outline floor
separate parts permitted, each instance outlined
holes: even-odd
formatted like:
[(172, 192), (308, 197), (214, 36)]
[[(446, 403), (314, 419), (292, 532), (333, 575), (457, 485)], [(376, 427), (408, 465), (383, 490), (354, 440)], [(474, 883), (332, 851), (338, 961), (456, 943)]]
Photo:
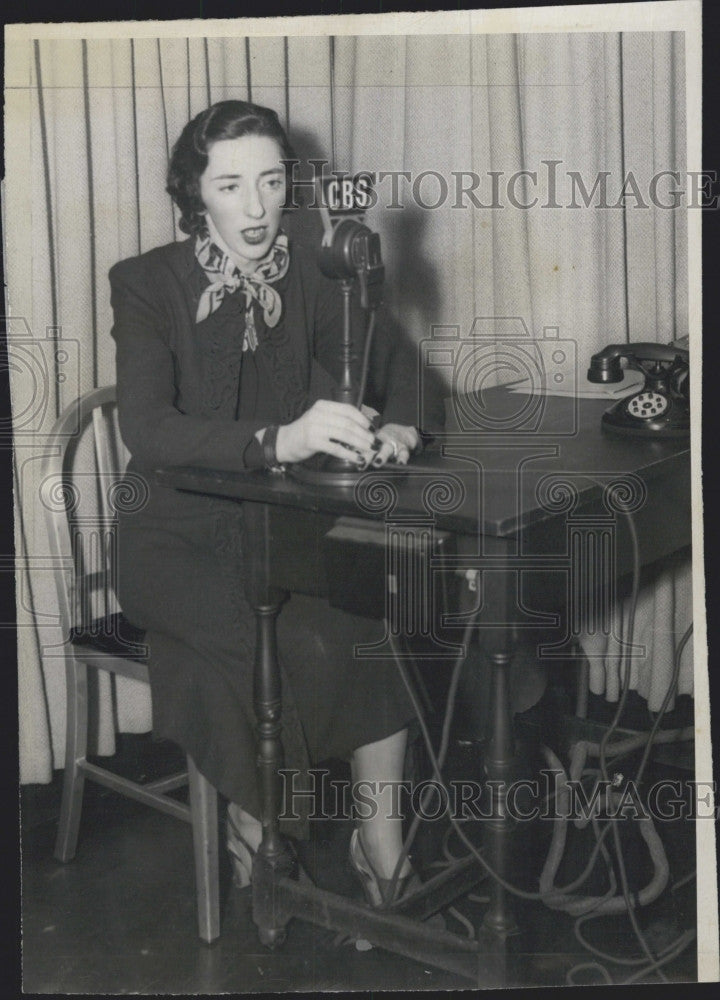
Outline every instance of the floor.
[[(354, 942), (339, 943), (332, 933), (294, 919), (282, 950), (271, 952), (259, 945), (251, 918), (249, 890), (234, 889), (224, 858), (222, 935), (211, 947), (196, 938), (193, 862), (189, 827), (93, 785), (87, 786), (78, 852), (71, 864), (60, 864), (53, 859), (61, 774), (49, 786), (26, 786), (22, 792), (22, 974), (25, 993), (91, 993), (194, 994), (339, 991), (463, 989), (474, 985), (460, 977), (378, 949), (359, 950)], [(597, 961), (575, 938), (572, 918), (535, 901), (516, 905), (521, 931), (510, 940), (514, 982), (519, 985), (564, 985), (569, 971), (577, 966), (576, 983), (600, 983), (605, 974), (589, 963)], [(346, 862), (350, 822), (325, 820), (314, 824), (311, 842), (300, 846), (301, 861), (318, 884), (359, 899), (359, 892)], [(651, 946), (660, 951), (695, 922), (695, 885), (691, 877), (676, 891), (667, 890), (640, 913), (641, 926)], [(153, 743), (148, 737), (123, 737), (114, 765), (120, 773), (153, 776), (172, 766), (179, 755), (173, 745)], [(517, 831), (520, 862), (513, 874), (513, 884), (533, 890), (547, 852), (553, 823), (536, 821)], [(551, 690), (534, 709), (515, 720), (525, 767), (537, 766), (537, 735), (551, 719), (560, 753), (563, 729), (557, 718), (557, 692)], [(582, 932), (597, 949), (630, 959), (640, 953), (628, 921), (624, 915), (588, 922)], [(694, 863), (694, 824), (680, 820), (663, 824), (660, 834), (669, 860), (671, 882), (690, 876)], [(643, 886), (651, 871), (635, 824), (625, 822), (622, 833), (631, 887)], [(455, 732), (446, 772), (454, 777), (477, 774), (482, 748)], [(558, 883), (567, 883), (584, 868), (590, 849), (590, 834), (571, 827)], [(414, 852), (421, 868), (441, 850), (444, 830), (441, 824), (428, 824)], [(660, 753), (650, 777), (688, 780), (692, 761)], [(664, 968), (670, 982), (689, 982), (696, 978), (693, 944)], [(644, 965), (600, 962), (614, 982), (621, 982)], [(474, 925), (482, 918), (482, 902), (459, 900), (456, 910)], [(603, 723), (607, 708), (591, 697), (590, 716)], [(465, 932), (452, 914), (445, 914), (448, 929)], [(589, 882), (583, 892), (602, 893), (602, 884)], [(330, 762), (336, 774), (342, 777), (344, 764)], [(472, 837), (479, 836), (480, 822), (472, 826)], [(482, 883), (475, 893), (480, 900), (486, 890)], [(640, 981), (658, 982), (651, 972)], [(647, 713), (636, 709), (647, 725)], [(623, 766), (631, 773), (632, 759)]]

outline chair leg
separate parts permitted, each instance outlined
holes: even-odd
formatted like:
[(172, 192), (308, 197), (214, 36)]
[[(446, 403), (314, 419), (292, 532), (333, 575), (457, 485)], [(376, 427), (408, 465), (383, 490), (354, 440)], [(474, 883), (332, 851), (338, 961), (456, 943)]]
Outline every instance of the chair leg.
[(217, 800), (217, 791), (198, 771), (192, 759), (187, 757), (195, 864), (199, 937), (207, 943), (212, 943), (220, 935), (219, 862)]
[(81, 764), (85, 762), (87, 749), (88, 707), (88, 688), (87, 667), (68, 652), (66, 662), (67, 708), (65, 763), (63, 789), (59, 824), (54, 854), (57, 860), (66, 862), (75, 857), (82, 807), (85, 776)]

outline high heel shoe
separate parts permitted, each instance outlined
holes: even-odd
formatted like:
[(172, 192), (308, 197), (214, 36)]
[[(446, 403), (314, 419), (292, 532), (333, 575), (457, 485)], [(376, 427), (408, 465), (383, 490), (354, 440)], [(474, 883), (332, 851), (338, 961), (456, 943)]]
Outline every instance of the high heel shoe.
[(233, 884), (240, 889), (247, 888), (251, 883), (253, 859), (256, 852), (242, 834), (230, 808), (228, 808), (226, 822), (226, 846), (231, 859), (233, 871)]
[(419, 878), (412, 868), (408, 873), (396, 879), (393, 893), (393, 879), (380, 877), (374, 869), (360, 838), (359, 831), (357, 827), (353, 832), (350, 843), (349, 856), (350, 863), (359, 880), (367, 901), (373, 908), (380, 908), (402, 897), (408, 890), (412, 891), (420, 887), (421, 883)]

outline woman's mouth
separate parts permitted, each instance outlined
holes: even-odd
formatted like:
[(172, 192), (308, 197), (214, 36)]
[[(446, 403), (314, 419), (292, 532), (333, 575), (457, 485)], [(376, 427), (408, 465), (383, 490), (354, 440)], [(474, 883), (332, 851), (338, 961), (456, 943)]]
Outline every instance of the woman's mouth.
[(266, 237), (267, 233), (267, 227), (263, 226), (249, 228), (241, 230), (241, 234), (246, 244), (255, 245), (262, 243)]

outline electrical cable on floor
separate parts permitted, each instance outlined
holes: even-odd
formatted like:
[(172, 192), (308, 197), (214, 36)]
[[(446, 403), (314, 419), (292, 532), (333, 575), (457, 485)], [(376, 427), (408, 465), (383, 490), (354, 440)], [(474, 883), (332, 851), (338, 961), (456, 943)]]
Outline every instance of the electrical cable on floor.
[[(610, 737), (618, 729), (629, 691), (630, 673), (630, 658), (638, 596), (640, 567), (638, 539), (631, 511), (622, 511), (627, 521), (633, 545), (633, 570), (631, 599), (625, 640), (626, 648), (624, 659), (625, 667), (622, 690), (615, 715), (597, 747), (602, 777), (610, 785), (607, 769), (607, 756), (624, 755), (645, 744), (643, 760), (636, 779), (639, 783), (654, 740), (668, 742), (668, 736), (658, 737), (658, 730), (666, 708), (673, 693), (673, 684), (669, 688), (661, 710), (648, 737), (637, 737), (638, 747), (621, 740), (608, 747)], [(598, 853), (602, 852), (609, 863), (603, 842), (608, 830), (612, 828), (623, 893), (624, 910), (628, 913), (636, 937), (650, 962), (632, 980), (645, 973), (656, 972), (664, 982), (668, 981), (660, 969), (688, 944), (687, 935), (681, 935), (676, 944), (676, 949), (667, 950), (660, 956), (653, 955), (637, 922), (630, 894), (619, 835), (616, 824), (611, 821), (598, 835), (594, 819), (596, 842), (591, 858), (591, 862), (581, 876), (565, 887), (554, 889), (553, 893), (567, 891), (581, 883), (591, 871)], [(448, 695), (443, 730), (442, 753), (436, 756), (420, 707), (395, 646), (393, 646), (393, 655), (418, 717), (423, 738), (436, 781), (451, 801), (442, 773), (460, 668), (464, 657), (458, 657)], [(518, 898), (544, 900), (546, 896), (544, 892), (532, 893), (512, 885), (496, 872), (467, 837), (454, 816), (450, 815), (451, 826), (461, 841), (481, 864), (487, 874)], [(676, 673), (679, 666), (680, 656), (692, 630), (692, 625), (680, 642), (676, 655)], [(470, 621), (466, 627), (463, 646), (467, 645), (472, 626)], [(421, 817), (417, 814), (413, 820), (412, 838), (414, 836)], [(591, 909), (606, 901), (604, 896), (591, 903)], [(405, 849), (395, 870), (397, 874), (407, 853)], [(601, 969), (597, 963), (591, 963), (591, 967)], [(659, 852), (664, 854), (658, 837)], [(605, 969), (601, 971), (611, 981)], [(684, 736), (688, 730), (680, 730)]]
[(693, 632), (693, 624), (691, 623), (686, 630), (679, 643), (675, 653), (673, 674), (663, 701), (648, 737), (648, 741), (640, 764), (638, 769), (636, 781), (639, 781), (645, 769), (653, 743), (657, 741), (657, 736), (660, 725), (678, 685), (682, 653)]
[[(465, 659), (464, 653), (472, 636), (473, 620), (465, 628), (461, 649), (453, 669), (443, 725), (439, 755), (435, 756), (423, 711), (414, 688), (402, 663), (401, 656), (395, 644), (393, 632), (388, 626), (388, 633), (395, 662), (413, 705), (425, 744), (430, 754), (435, 771), (439, 774), (441, 786), (447, 795), (447, 790), (440, 773), (446, 756), (460, 675)], [(414, 841), (421, 818), (421, 809), (412, 819), (408, 834), (404, 840), (399, 857), (389, 883), (388, 899), (393, 901), (401, 870)], [(334, 945), (338, 946), (352, 939), (341, 932), (334, 940)], [(420, 805), (424, 804), (426, 798), (423, 794)], [(423, 791), (430, 793), (430, 788)], [(412, 898), (410, 893), (406, 899)]]
[[(451, 852), (449, 846), (449, 840), (454, 831), (451, 825), (444, 831), (441, 848), (444, 860), (438, 860), (430, 863), (429, 867), (441, 867), (446, 868), (452, 865), (462, 863), (467, 860), (467, 855), (458, 857)], [(470, 822), (470, 818), (466, 818), (464, 822)]]
[[(657, 732), (677, 686), (682, 653), (692, 633), (692, 623), (682, 637), (675, 651), (673, 675), (662, 704), (650, 732), (638, 738), (618, 742), (609, 750), (616, 751), (618, 758), (644, 745), (644, 753), (634, 779), (636, 788), (640, 783), (654, 742), (668, 742), (668, 735), (663, 738)], [(627, 982), (632, 982), (654, 971), (664, 982), (668, 981), (661, 969), (685, 948), (691, 939), (684, 933), (659, 956), (653, 956), (635, 918), (634, 909), (630, 902), (625, 867), (617, 827), (613, 822), (613, 834), (626, 909), (639, 943), (651, 961)], [(618, 707), (610, 727), (603, 736), (598, 748), (603, 779), (609, 783), (607, 769), (607, 746), (611, 734), (619, 723), (629, 687), (629, 657), (632, 644), (635, 612), (637, 604), (637, 583), (639, 576), (639, 550), (634, 522), (631, 513), (622, 511), (626, 517), (633, 544), (633, 588), (626, 640), (625, 673), (623, 679), (623, 688)], [(574, 926), (575, 936), (584, 947), (600, 957), (618, 964), (641, 964), (644, 959), (620, 959), (596, 949), (585, 940), (580, 931), (581, 924), (602, 915), (594, 913), (576, 921)], [(680, 735), (692, 735), (692, 731), (681, 730)], [(645, 821), (652, 825), (650, 818)], [(657, 837), (660, 850), (662, 845)]]
[(489, 904), (490, 900), (490, 896), (482, 896), (478, 894), (472, 892), (467, 894), (465, 898), (472, 902), (485, 905)]
[[(626, 640), (625, 672), (622, 695), (612, 723), (598, 746), (586, 743), (585, 750), (597, 750), (601, 764), (600, 771), (605, 781), (609, 781), (607, 773), (607, 757), (612, 756), (616, 759), (644, 746), (644, 754), (634, 780), (639, 785), (649, 758), (652, 746), (656, 743), (692, 737), (695, 733), (692, 728), (670, 731), (659, 734), (658, 730), (677, 685), (681, 655), (692, 631), (692, 624), (680, 640), (676, 650), (673, 676), (660, 710), (649, 733), (618, 741), (608, 748), (611, 733), (618, 727), (629, 688), (629, 656), (631, 648), (637, 599), (639, 574), (639, 554), (634, 523), (630, 512), (625, 512), (633, 543), (633, 588)], [(673, 958), (690, 943), (686, 935), (682, 935), (665, 949), (662, 954), (641, 969), (632, 981), (653, 971), (658, 973), (665, 982), (666, 978), (660, 971), (661, 967)], [(588, 943), (580, 932), (580, 926), (591, 919), (595, 919), (603, 914), (593, 912), (575, 921), (575, 933), (582, 946), (609, 961), (616, 960), (614, 956), (600, 952)], [(643, 936), (633, 918), (634, 914), (627, 894), (627, 882), (625, 877), (623, 901), (643, 950), (648, 954), (649, 949)], [(624, 863), (619, 844), (619, 836), (616, 826), (612, 823), (621, 881), (625, 875)], [(662, 844), (652, 828), (656, 843), (656, 858), (665, 859)], [(602, 970), (603, 976), (609, 974), (595, 962), (593, 967)], [(631, 964), (642, 964), (644, 959), (633, 959)], [(568, 974), (568, 982), (572, 981), (572, 969)], [(592, 909), (600, 911), (604, 908), (598, 905)], [(578, 704), (583, 702), (579, 697)]]
[[(510, 883), (497, 873), (472, 843), (461, 828), (457, 818), (450, 814), (450, 822), (459, 838), (473, 856), (477, 859), (488, 874), (508, 891), (520, 898), (528, 900), (540, 900), (542, 897), (540, 893), (522, 890)], [(395, 650), (396, 664), (404, 682), (415, 711), (418, 715), (425, 744), (435, 778), (438, 784), (445, 793), (449, 802), (451, 797), (438, 764), (438, 758), (434, 751), (424, 720), (421, 716), (421, 710), (416, 696), (400, 658)], [(420, 816), (416, 815), (413, 820), (413, 824), (420, 821)], [(461, 656), (456, 667), (461, 666), (463, 661)], [(472, 626), (468, 625), (466, 633)], [(448, 704), (451, 696), (448, 695)]]
[[(448, 842), (449, 838), (454, 831), (451, 825), (446, 830), (443, 836), (442, 851), (445, 860), (437, 860), (429, 863), (426, 867), (430, 869), (438, 868), (443, 870), (447, 870), (460, 863), (464, 862), (468, 856), (460, 857), (453, 855), (449, 849)], [(487, 904), (490, 900), (488, 896), (481, 896), (475, 893), (469, 892), (463, 897), (469, 901), (483, 904)], [(487, 878), (487, 874), (483, 874), (483, 879)]]
[(681, 954), (696, 937), (696, 930), (687, 930), (678, 940), (678, 942), (672, 953), (665, 954), (662, 958), (644, 967), (627, 979), (623, 981), (623, 985), (628, 985), (638, 981), (653, 972), (660, 973), (660, 968), (676, 958)]
[[(392, 630), (388, 627), (388, 636), (395, 661), (413, 705), (426, 746), (432, 757), (433, 765), (441, 787), (448, 794), (441, 773), (449, 744), (450, 733), (460, 675), (472, 635), (475, 620), (471, 618), (464, 631), (460, 651), (456, 659), (451, 678), (442, 730), (440, 747), (437, 756), (433, 753), (432, 743), (425, 719), (414, 688), (401, 661), (401, 655), (397, 648)], [(404, 840), (400, 854), (390, 881), (388, 896), (390, 900), (394, 899), (395, 889), (405, 860), (408, 856), (418, 830), (425, 804), (432, 790), (426, 787), (421, 797), (420, 808), (412, 819), (408, 833)]]
[(590, 665), (587, 657), (583, 656), (583, 658), (580, 662), (577, 671), (577, 683), (576, 700), (575, 717), (582, 719), (587, 718), (589, 695), (589, 681)]
[[(648, 762), (651, 749), (654, 743), (663, 741), (658, 729), (677, 686), (682, 654), (692, 632), (692, 623), (683, 635), (675, 651), (673, 674), (663, 702), (651, 730), (643, 740), (619, 741), (615, 746), (628, 742), (634, 744), (631, 749), (637, 749), (644, 744), (645, 750), (634, 779), (635, 784), (639, 785)], [(656, 961), (644, 965), (640, 971), (640, 975), (659, 972), (660, 968), (687, 947), (689, 940), (686, 933), (681, 935), (672, 943), (665, 948)], [(599, 957), (623, 965), (642, 965), (645, 959), (625, 959), (602, 952), (593, 946), (583, 937), (579, 927), (590, 918), (576, 920), (574, 928), (575, 935), (581, 945)], [(694, 878), (694, 871), (672, 886), (671, 890)], [(618, 756), (630, 752), (630, 748), (624, 747)], [(679, 730), (684, 736), (688, 730)]]
[(462, 860), (451, 853), (448, 841), (453, 831), (452, 827), (449, 826), (443, 838), (443, 846), (442, 844), (443, 853), (447, 861), (451, 863), (457, 862)]
[[(546, 895), (545, 902), (550, 908), (562, 910), (578, 917), (592, 910), (596, 916), (624, 912), (625, 900), (615, 895), (614, 881), (612, 891), (603, 897), (582, 897), (569, 892), (567, 887), (560, 889), (554, 886), (554, 877), (558, 870), (565, 848), (567, 825), (567, 816), (561, 815), (556, 818), (550, 849), (540, 879), (540, 888)], [(662, 843), (649, 817), (638, 817), (641, 835), (646, 842), (653, 865), (653, 875), (648, 884), (638, 892), (639, 905), (646, 905), (659, 896), (667, 883), (669, 870)], [(569, 807), (571, 785), (557, 756), (548, 747), (543, 747), (543, 753), (548, 764), (563, 781), (559, 808)], [(586, 745), (580, 742), (573, 747), (570, 774), (572, 782), (577, 780), (585, 759)], [(601, 839), (597, 833), (595, 817), (591, 817), (597, 841)], [(587, 824), (576, 818), (575, 825), (581, 829)], [(610, 864), (608, 856), (605, 863)], [(588, 870), (586, 866), (584, 877)]]
[[(635, 935), (643, 950), (650, 960), (650, 966), (664, 983), (669, 981), (662, 970), (662, 964), (652, 952), (638, 923), (633, 902), (630, 897), (624, 858), (617, 825), (613, 823), (613, 835), (622, 888), (627, 910)], [(655, 735), (677, 686), (681, 656), (692, 632), (692, 623), (684, 634), (676, 650), (673, 675), (660, 710), (648, 737), (644, 753), (634, 779), (636, 787), (640, 784), (647, 764)], [(626, 674), (622, 688), (626, 697), (629, 686), (630, 664), (629, 660), (632, 643), (637, 592), (634, 586), (633, 595), (632, 615), (629, 619), (626, 641), (628, 652), (626, 656)], [(629, 512), (625, 512), (633, 543), (633, 566), (639, 570), (639, 547), (633, 518)], [(604, 780), (608, 780), (605, 752), (610, 733), (606, 731), (600, 743), (600, 764)], [(640, 820), (652, 825), (652, 819)], [(620, 720), (617, 712), (615, 720)]]
[(615, 985), (607, 970), (601, 964), (594, 962), (587, 962), (575, 966), (567, 971), (566, 976), (566, 984), (570, 986), (591, 985), (591, 984), (578, 984), (573, 977), (573, 973), (589, 970), (598, 971), (601, 975), (605, 984), (612, 986)]
[(693, 870), (687, 874), (683, 877), (675, 882), (670, 886), (670, 891), (672, 892), (676, 891), (691, 881), (696, 878), (697, 874), (696, 870)]
[[(617, 741), (608, 749), (612, 751), (614, 763), (623, 758), (646, 746), (652, 735), (651, 745), (670, 743), (683, 742), (694, 739), (695, 733), (694, 727), (689, 726), (680, 728), (663, 730), (654, 732), (648, 731)], [(595, 756), (599, 751), (599, 744), (588, 741), (582, 741)]]
[(467, 933), (467, 937), (471, 940), (474, 940), (476, 935), (474, 926), (469, 919), (468, 919), (453, 906), (447, 906), (447, 912), (465, 928)]
[[(410, 698), (421, 729), (423, 739), (435, 779), (446, 795), (449, 804), (451, 797), (441, 773), (447, 746), (461, 668), (465, 659), (462, 651), (468, 647), (476, 619), (472, 616), (464, 629), (461, 652), (455, 664), (446, 701), (446, 708), (440, 752), (436, 755), (418, 699), (403, 664), (390, 629), (388, 633), (389, 639), (396, 665)], [(526, 900), (542, 900), (544, 894), (536, 892), (529, 892), (511, 884), (496, 872), (462, 830), (456, 817), (450, 814), (450, 823), (459, 838), (485, 870), (487, 874), (513, 895)], [(421, 818), (418, 812), (413, 819), (410, 831), (403, 846), (403, 852), (398, 861), (393, 877), (394, 884), (416, 832)]]
[[(596, 957), (622, 966), (637, 967), (645, 967), (648, 963), (644, 957), (621, 957), (604, 951), (589, 942), (580, 931), (583, 924), (596, 918), (593, 913), (587, 916), (578, 918), (574, 923), (574, 930), (575, 936), (580, 945)], [(662, 949), (658, 954), (657, 958), (662, 958), (677, 946), (684, 933)]]
[[(396, 665), (407, 690), (420, 724), (422, 735), (435, 778), (450, 802), (450, 794), (444, 781), (441, 771), (418, 700), (393, 640), (392, 634), (389, 633)], [(523, 890), (513, 885), (497, 873), (467, 837), (455, 817), (451, 813), (450, 822), (460, 840), (481, 865), (489, 876), (515, 896), (527, 900), (543, 900), (543, 893)], [(443, 729), (443, 737), (449, 735), (449, 722), (452, 716), (459, 672), (463, 659), (461, 654), (456, 663), (450, 688), (447, 699), (445, 722)], [(468, 645), (474, 623), (472, 618), (466, 627), (463, 638), (463, 647)], [(415, 815), (411, 832), (414, 837), (421, 816)], [(397, 873), (407, 852), (403, 853), (396, 868)]]
[[(450, 815), (450, 822), (458, 837), (482, 866), (489, 876), (516, 897), (527, 900), (544, 901), (546, 893), (523, 890), (511, 884), (496, 872), (462, 830), (456, 817)], [(428, 736), (425, 736), (426, 747), (437, 782), (444, 789), (449, 801), (449, 793), (437, 765), (437, 759)], [(417, 706), (417, 700), (406, 678), (406, 686), (415, 706)], [(602, 848), (602, 844), (597, 844), (593, 853), (593, 859)], [(399, 660), (397, 664), (402, 676), (407, 677)], [(609, 825), (600, 835), (603, 840)], [(590, 866), (588, 866), (588, 870), (583, 876), (583, 880), (589, 874)], [(423, 735), (427, 733), (426, 726)]]
[[(630, 660), (634, 636), (634, 626), (639, 592), (640, 572), (639, 544), (632, 511), (628, 509), (620, 509), (625, 518), (632, 542), (632, 586), (627, 628), (624, 640), (625, 646), (623, 683), (621, 694), (613, 720), (601, 739), (599, 750), (600, 767), (604, 781), (609, 782), (606, 757), (606, 748), (612, 734), (617, 727), (624, 710), (630, 688)], [(635, 936), (651, 963), (656, 960), (652, 952), (639, 925), (630, 893), (618, 826), (613, 822), (612, 832), (623, 897)], [(659, 968), (658, 973), (664, 983), (668, 980)], [(597, 484), (604, 488), (605, 484)]]

